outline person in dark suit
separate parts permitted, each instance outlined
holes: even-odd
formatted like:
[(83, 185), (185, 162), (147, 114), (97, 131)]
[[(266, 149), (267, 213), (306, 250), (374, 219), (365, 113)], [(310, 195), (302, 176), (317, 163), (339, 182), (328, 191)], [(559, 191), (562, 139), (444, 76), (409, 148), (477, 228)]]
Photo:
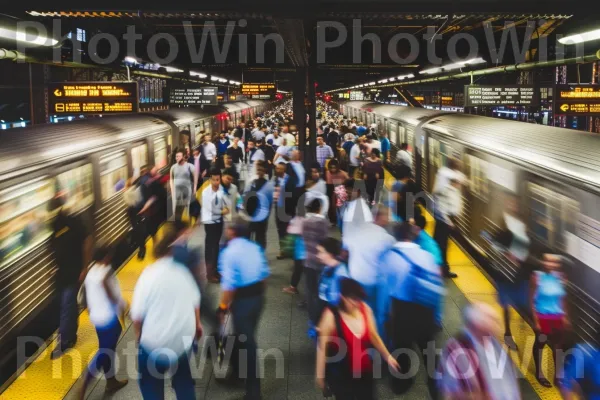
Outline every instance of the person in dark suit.
[(289, 178), (293, 183), (292, 200), (294, 213), (293, 214), (294, 217), (298, 212), (298, 207), (305, 205), (299, 201), (303, 195), (305, 191), (306, 176), (306, 172), (304, 167), (300, 159), (300, 151), (294, 150), (291, 154), (291, 161), (287, 165), (287, 171), (286, 171), (290, 178)]
[(246, 127), (244, 122), (240, 123), (234, 134), (234, 136), (239, 138), (243, 140), (244, 143), (248, 143), (252, 138), (251, 130), (247, 128)]

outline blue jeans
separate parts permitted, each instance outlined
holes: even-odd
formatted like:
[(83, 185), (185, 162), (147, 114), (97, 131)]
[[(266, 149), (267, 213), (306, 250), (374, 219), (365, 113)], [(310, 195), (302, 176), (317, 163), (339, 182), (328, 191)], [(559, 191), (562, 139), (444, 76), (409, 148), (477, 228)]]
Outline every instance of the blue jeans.
[(246, 399), (260, 399), (260, 380), (257, 372), (257, 354), (256, 331), (264, 303), (264, 299), (262, 295), (257, 296), (247, 297), (234, 300), (231, 306), (231, 313), (233, 318), (234, 328), (238, 336), (245, 335), (247, 341), (240, 341), (240, 350), (246, 350), (247, 358), (247, 366), (239, 365), (240, 371), (240, 378), (246, 377)]
[(97, 374), (102, 370), (107, 379), (115, 377), (116, 372), (114, 366), (115, 353), (118, 341), (122, 331), (121, 325), (116, 315), (115, 317), (111, 322), (104, 326), (97, 326), (96, 329), (99, 345), (99, 349), (91, 363), (89, 365), (87, 371), (87, 376), (91, 378)]
[(192, 377), (189, 362), (190, 352), (182, 354), (179, 359), (172, 361), (164, 354), (149, 352), (140, 345), (138, 357), (139, 385), (142, 396), (144, 400), (164, 400), (164, 374), (168, 372), (172, 372), (172, 386), (175, 391), (178, 400), (182, 400), (195, 399), (194, 381)]
[(72, 344), (76, 341), (78, 326), (78, 311), (77, 296), (79, 288), (77, 284), (72, 284), (62, 288), (60, 292), (61, 299), (60, 312), (60, 323), (59, 327), (60, 341), (61, 348), (68, 344)]
[(383, 340), (385, 341), (385, 324), (387, 313), (387, 308), (389, 307), (389, 303), (383, 287), (380, 283), (375, 283), (377, 284), (369, 285), (361, 284), (366, 293), (366, 302), (373, 311), (378, 332)]

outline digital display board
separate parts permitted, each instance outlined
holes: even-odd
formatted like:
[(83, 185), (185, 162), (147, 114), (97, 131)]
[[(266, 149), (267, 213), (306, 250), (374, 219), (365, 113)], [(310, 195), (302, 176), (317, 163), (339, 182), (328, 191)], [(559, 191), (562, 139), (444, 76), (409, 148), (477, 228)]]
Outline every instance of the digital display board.
[(554, 113), (559, 115), (590, 116), (600, 115), (600, 85), (557, 85), (555, 93), (555, 102)]
[(218, 87), (185, 86), (180, 87), (174, 87), (170, 88), (169, 97), (169, 105), (184, 105), (188, 106), (201, 105), (217, 105)]
[(241, 85), (241, 93), (249, 99), (260, 99), (264, 100), (273, 99), (276, 93), (276, 87), (274, 83), (245, 83)]
[(361, 91), (351, 91), (350, 90), (349, 95), (350, 100), (356, 100), (361, 101), (365, 99), (364, 93)]
[(515, 85), (503, 86), (489, 85), (485, 86), (481, 85), (465, 85), (464, 93), (465, 103), (464, 107), (491, 106), (514, 105), (533, 105), (536, 103), (535, 88), (529, 85)]
[(48, 84), (48, 105), (50, 114), (112, 114), (138, 112), (139, 104), (137, 82), (64, 82), (62, 83), (52, 83)]

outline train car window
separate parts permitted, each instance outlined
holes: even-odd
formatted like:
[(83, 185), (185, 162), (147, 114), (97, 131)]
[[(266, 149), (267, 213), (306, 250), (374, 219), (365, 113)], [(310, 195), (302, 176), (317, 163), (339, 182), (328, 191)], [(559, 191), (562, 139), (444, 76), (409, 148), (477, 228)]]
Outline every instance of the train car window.
[(49, 207), (50, 201), (55, 195), (55, 185), (53, 180), (47, 177), (42, 177), (34, 180), (10, 187), (0, 192), (0, 266), (5, 265), (39, 244), (48, 238), (51, 234), (51, 211)]
[(406, 141), (408, 144), (408, 148), (409, 152), (413, 152), (414, 142), (414, 130), (411, 128), (406, 128)]
[(469, 174), (469, 179), (470, 183), (469, 187), (472, 194), (487, 202), (489, 198), (489, 185), (487, 176), (488, 162), (472, 155), (467, 155), (467, 170)]
[(203, 122), (204, 126), (203, 131), (204, 131), (211, 134), (213, 133), (213, 128), (212, 124), (210, 120), (204, 120)]
[(133, 147), (131, 152), (132, 156), (132, 162), (133, 176), (138, 177), (140, 173), (141, 167), (148, 165), (148, 148), (146, 143)]
[(429, 164), (437, 168), (441, 168), (439, 155), (440, 153), (440, 143), (439, 141), (435, 139), (430, 137), (428, 145), (429, 149)]
[[(158, 138), (154, 140), (154, 165), (159, 169), (161, 169), (167, 165), (167, 145), (164, 138)], [(170, 140), (170, 135), (169, 138)]]
[(94, 201), (94, 194), (92, 180), (92, 168), (91, 164), (85, 164), (57, 175), (56, 180), (56, 187), (57, 191), (64, 191), (66, 196), (65, 207), (74, 213), (78, 212), (92, 205)]
[(393, 143), (397, 145), (399, 144), (398, 139), (398, 125), (397, 123), (393, 121), (389, 121), (389, 128), (388, 126), (389, 134), (389, 140)]
[(117, 193), (123, 190), (125, 185), (125, 181), (128, 175), (127, 166), (127, 160), (125, 152), (120, 151), (100, 158), (100, 168), (101, 190), (102, 200), (105, 201)]
[(403, 124), (399, 124), (398, 127), (398, 140), (397, 144), (399, 145), (405, 142), (406, 138), (405, 134), (406, 130), (406, 129)]
[(528, 198), (531, 223), (531, 229), (536, 238), (551, 247), (557, 249), (566, 250), (566, 244), (564, 238), (564, 232), (573, 232), (575, 228), (574, 223), (576, 219), (572, 217), (577, 214), (580, 208), (578, 202), (570, 198), (545, 187), (530, 182), (528, 185), (529, 198)]
[(448, 164), (448, 160), (453, 157), (457, 158), (455, 152), (453, 148), (447, 144), (443, 142), (439, 142), (439, 155), (438, 166), (447, 166)]

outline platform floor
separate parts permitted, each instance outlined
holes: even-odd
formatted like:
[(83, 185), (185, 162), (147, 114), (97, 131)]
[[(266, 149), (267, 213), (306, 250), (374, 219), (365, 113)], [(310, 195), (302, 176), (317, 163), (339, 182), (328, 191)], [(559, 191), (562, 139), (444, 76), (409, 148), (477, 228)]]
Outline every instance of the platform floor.
[[(306, 335), (308, 320), (306, 310), (296, 307), (301, 296), (293, 296), (280, 292), (289, 283), (293, 263), (289, 260), (276, 261), (277, 239), (275, 226), (272, 222), (269, 228), (267, 253), (272, 272), (266, 295), (266, 304), (262, 317), (258, 334), (259, 347), (266, 352), (262, 390), (264, 399), (323, 399), (322, 394), (315, 388), (314, 379), (315, 347)], [(54, 341), (0, 396), (1, 400), (50, 399), (75, 399), (81, 383), (81, 371), (97, 349), (97, 339), (86, 312), (80, 315), (80, 327), (76, 349), (59, 360), (51, 361), (49, 357)], [(441, 342), (461, 330), (461, 311), (469, 301), (484, 301), (498, 308), (495, 289), (469, 257), (452, 242), (449, 252), (449, 259), (452, 270), (459, 274), (459, 278), (448, 282), (448, 294), (445, 305), (443, 324), (443, 331), (438, 334)], [(532, 331), (518, 314), (513, 311), (512, 328), (519, 347), (519, 352), (511, 352), (511, 356), (525, 377), (520, 380), (524, 399), (560, 399), (558, 390), (541, 388), (533, 378), (531, 357)], [(196, 362), (204, 367), (196, 382), (197, 399), (213, 399), (226, 400), (243, 398), (243, 387), (228, 386), (216, 380), (210, 362), (203, 363)], [(135, 362), (128, 363), (125, 359), (119, 365), (119, 377), (127, 377), (131, 379), (127, 386), (112, 396), (104, 396), (105, 381), (102, 377), (93, 383), (88, 391), (87, 399), (100, 399), (105, 398), (129, 400), (142, 399), (134, 376)], [(377, 385), (378, 399), (428, 399), (424, 371), (421, 369), (411, 392), (403, 396), (396, 396), (390, 391), (387, 379), (380, 380)], [(152, 262), (151, 257), (140, 263), (134, 256), (117, 274), (125, 296), (130, 301), (135, 282), (143, 268)], [(124, 333), (119, 343), (117, 355), (134, 345), (134, 335), (130, 320), (126, 321)], [(201, 226), (194, 234), (193, 241), (199, 245), (203, 243), (204, 231)], [(216, 299), (218, 294), (218, 285), (209, 285), (209, 295)], [(166, 399), (175, 399), (175, 395), (167, 380)], [(433, 228), (431, 220), (427, 230)], [(332, 235), (339, 235), (333, 228)]]

